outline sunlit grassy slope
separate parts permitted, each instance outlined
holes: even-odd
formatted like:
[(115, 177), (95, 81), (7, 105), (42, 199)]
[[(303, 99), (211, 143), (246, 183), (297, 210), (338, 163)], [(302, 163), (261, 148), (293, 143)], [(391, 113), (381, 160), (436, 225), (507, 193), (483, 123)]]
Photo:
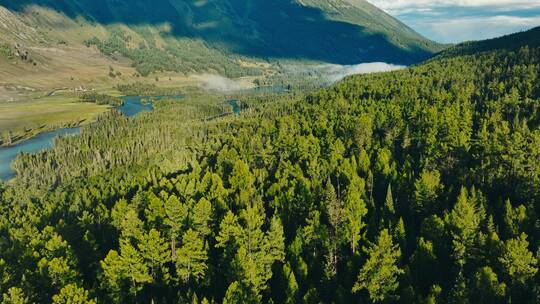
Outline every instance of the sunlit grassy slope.
[[(411, 64), (427, 58), (434, 52), (440, 50), (441, 46), (424, 38), (399, 21), (363, 0), (319, 0), (273, 1), (251, 0), (198, 1), (176, 0), (104, 0), (100, 1), (80, 0), (67, 1), (55, 0), (1, 0), (0, 4), (9, 9), (0, 18), (2, 23), (17, 22), (25, 25), (4, 32), (13, 39), (44, 43), (48, 45), (78, 45), (93, 38), (107, 43), (101, 50), (109, 51), (108, 56), (117, 58), (120, 53), (129, 56), (134, 66), (145, 68), (149, 65), (163, 69), (176, 69), (181, 72), (209, 70), (231, 75), (252, 74), (256, 72), (239, 64), (244, 59), (266, 60), (293, 59), (347, 64), (374, 61)], [(106, 41), (116, 35), (123, 39)]]
[(78, 101), (78, 98), (71, 94), (65, 94), (61, 93), (57, 95), (24, 102), (0, 102), (0, 130), (2, 131), (0, 137), (5, 137), (8, 131), (13, 139), (21, 139), (28, 138), (37, 134), (51, 129), (68, 126), (82, 125), (92, 122), (99, 114), (109, 110), (108, 106), (99, 105), (92, 103), (82, 103)]

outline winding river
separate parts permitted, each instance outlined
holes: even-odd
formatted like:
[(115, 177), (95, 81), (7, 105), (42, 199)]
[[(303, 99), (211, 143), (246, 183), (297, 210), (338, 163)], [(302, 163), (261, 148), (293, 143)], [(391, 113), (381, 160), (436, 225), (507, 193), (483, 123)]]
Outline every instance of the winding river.
[[(11, 166), (12, 161), (16, 158), (19, 153), (31, 153), (53, 148), (55, 137), (71, 135), (80, 133), (80, 127), (75, 128), (64, 128), (42, 133), (34, 137), (15, 145), (6, 147), (0, 147), (0, 180), (6, 181), (14, 177), (15, 173)], [(143, 112), (145, 112), (153, 110), (153, 105), (149, 102), (144, 102), (148, 97), (132, 96), (127, 96), (122, 98), (123, 100), (123, 105), (118, 107), (117, 110), (126, 116), (131, 117)], [(157, 101), (165, 97), (153, 97), (151, 98)], [(174, 96), (173, 99), (178, 99), (183, 98), (180, 96)]]

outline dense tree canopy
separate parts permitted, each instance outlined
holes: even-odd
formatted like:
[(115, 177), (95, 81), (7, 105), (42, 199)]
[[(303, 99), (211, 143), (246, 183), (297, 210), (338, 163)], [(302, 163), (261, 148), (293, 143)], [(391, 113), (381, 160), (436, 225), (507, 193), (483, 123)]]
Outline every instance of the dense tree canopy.
[(130, 119), (114, 114), (107, 115), (79, 136), (59, 139), (54, 150), (20, 157), (15, 164), (18, 179), (0, 187), (0, 289), (2, 303), (131, 303), (438, 303), (538, 303), (540, 296), (540, 48), (525, 46), (514, 51), (503, 50), (441, 58), (402, 71), (350, 77), (332, 87), (304, 96), (241, 96), (243, 113), (212, 120), (204, 118), (221, 113), (223, 105), (192, 100), (156, 103), (156, 111)]

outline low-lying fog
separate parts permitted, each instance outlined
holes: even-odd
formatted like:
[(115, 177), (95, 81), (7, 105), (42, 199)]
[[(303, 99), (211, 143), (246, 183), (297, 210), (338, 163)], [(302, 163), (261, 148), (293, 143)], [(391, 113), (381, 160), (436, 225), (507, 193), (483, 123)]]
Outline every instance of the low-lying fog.
[(231, 79), (220, 75), (214, 74), (199, 74), (192, 77), (201, 82), (202, 86), (207, 90), (217, 91), (224, 92), (233, 91), (237, 91), (242, 89), (249, 88), (249, 84), (246, 84), (244, 80), (238, 79)]
[(354, 65), (341, 65), (327, 64), (318, 66), (319, 70), (323, 73), (330, 82), (333, 83), (342, 79), (349, 75), (360, 74), (364, 74), (380, 72), (387, 72), (401, 69), (405, 68), (405, 66), (390, 64), (382, 62), (374, 62), (372, 63), (365, 63)]
[[(321, 85), (330, 85), (350, 75), (359, 74), (365, 74), (379, 72), (387, 72), (405, 68), (406, 66), (392, 64), (381, 62), (374, 62), (372, 63), (364, 63), (353, 65), (321, 64), (319, 65), (290, 65), (282, 66), (283, 72), (290, 77), (301, 77), (308, 74), (319, 79)], [(236, 91), (253, 87), (253, 84), (245, 79), (232, 79), (214, 74), (200, 74), (192, 76), (196, 79), (201, 82), (202, 86), (208, 90), (223, 92)]]

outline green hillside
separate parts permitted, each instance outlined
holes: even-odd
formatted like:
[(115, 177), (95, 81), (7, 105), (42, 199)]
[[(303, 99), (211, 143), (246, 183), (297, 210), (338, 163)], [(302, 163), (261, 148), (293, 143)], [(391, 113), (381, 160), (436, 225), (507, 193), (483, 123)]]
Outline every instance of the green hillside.
[(474, 41), (462, 43), (446, 49), (433, 58), (435, 59), (475, 54), (488, 51), (501, 50), (514, 51), (525, 46), (532, 47), (536, 47), (540, 46), (540, 27), (537, 27), (530, 30), (491, 39), (482, 41)]
[[(97, 46), (108, 55), (118, 53), (130, 58), (144, 75), (157, 70), (171, 70), (181, 72), (196, 70), (215, 70), (233, 76), (260, 74), (259, 68), (238, 67), (237, 57), (274, 60), (287, 59), (346, 64), (380, 61), (401, 64), (415, 63), (427, 58), (442, 47), (420, 36), (405, 25), (363, 0), (312, 0), (296, 1), (280, 0), (272, 1), (252, 0), (196, 1), (174, 0), (91, 0), (1, 0), (0, 4), (16, 14), (32, 28), (36, 28), (46, 41), (60, 40), (62, 36)], [(87, 29), (78, 33), (78, 37), (71, 36), (77, 28)], [(61, 15), (53, 15), (43, 12), (43, 7)]]
[[(485, 42), (465, 45), (483, 52), (441, 57), (405, 70), (349, 77), (332, 87), (308, 94), (267, 94), (232, 96), (196, 95), (181, 101), (157, 101), (155, 110), (129, 119), (112, 111), (79, 135), (59, 139), (52, 150), (19, 157), (14, 164), (18, 178), (0, 187), (0, 292), (4, 303), (314, 303), (538, 303), (540, 290), (540, 48), (534, 40), (518, 42), (519, 47), (507, 49), (497, 46), (516, 44), (515, 37), (535, 37), (534, 31), (497, 40), (496, 47), (487, 47)], [(238, 115), (231, 114), (231, 106), (242, 110)]]

